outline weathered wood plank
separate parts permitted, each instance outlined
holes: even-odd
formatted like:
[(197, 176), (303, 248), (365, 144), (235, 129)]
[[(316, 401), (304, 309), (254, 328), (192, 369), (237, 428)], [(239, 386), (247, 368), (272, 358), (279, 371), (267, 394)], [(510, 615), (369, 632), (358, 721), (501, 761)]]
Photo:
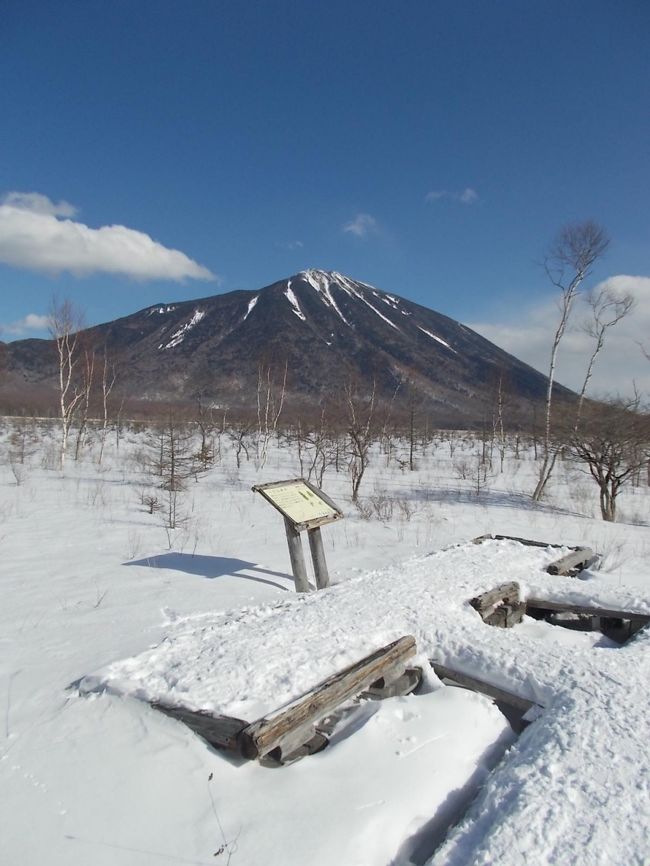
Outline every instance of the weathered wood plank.
[(384, 674), (413, 656), (417, 650), (414, 636), (405, 636), (376, 651), (324, 680), (300, 698), (249, 725), (238, 735), (239, 749), (244, 756), (250, 758), (261, 757), (277, 748), (282, 748), (283, 740), (292, 738), (293, 731), (316, 723), (328, 715), (342, 703), (358, 694), (381, 678)]
[(445, 665), (440, 664), (434, 660), (429, 660), (433, 670), (440, 679), (448, 679), (462, 686), (486, 695), (497, 701), (514, 707), (523, 712), (527, 712), (532, 706), (540, 706), (535, 701), (525, 698), (473, 676), (469, 675)]
[(152, 702), (151, 706), (168, 716), (183, 722), (192, 730), (212, 746), (234, 750), (239, 749), (238, 740), (239, 734), (248, 726), (249, 722), (237, 718), (220, 715), (215, 716), (206, 711), (195, 711), (179, 706), (168, 705), (158, 702)]
[(647, 623), (644, 625), (632, 635), (626, 643), (628, 647), (631, 643), (643, 640), (647, 637), (650, 632), (650, 624)]
[(517, 604), (520, 600), (520, 588), (518, 583), (513, 581), (502, 584), (475, 597), (469, 600), (469, 604), (484, 618), (495, 610), (496, 607), (505, 604)]
[[(572, 575), (592, 564), (599, 558), (590, 548), (584, 547), (571, 548), (571, 552), (550, 564), (547, 569), (548, 573), (555, 575)], [(560, 548), (565, 545), (537, 541), (515, 536), (486, 534), (472, 539), (472, 543), (479, 544), (487, 540), (512, 540), (526, 546), (532, 546), (542, 548)]]
[(521, 545), (545, 548), (549, 547), (556, 548), (561, 548), (563, 545), (552, 543), (542, 542), (515, 536), (505, 535), (486, 534), (472, 539), (472, 544), (479, 544), (489, 540), (510, 540), (523, 544)]
[(526, 610), (533, 612), (537, 610), (546, 611), (578, 614), (604, 618), (610, 618), (639, 621), (645, 623), (650, 623), (650, 614), (645, 614), (622, 609), (607, 608), (589, 604), (576, 604), (563, 601), (557, 601), (532, 597), (525, 600)]
[(491, 612), (483, 616), (483, 620), (486, 624), (503, 628), (510, 628), (521, 623), (526, 612), (526, 607), (525, 602), (519, 601), (500, 605)]
[(585, 547), (579, 547), (559, 559), (549, 564), (546, 570), (548, 574), (566, 576), (575, 574), (592, 564), (597, 558), (593, 551), (589, 548)]

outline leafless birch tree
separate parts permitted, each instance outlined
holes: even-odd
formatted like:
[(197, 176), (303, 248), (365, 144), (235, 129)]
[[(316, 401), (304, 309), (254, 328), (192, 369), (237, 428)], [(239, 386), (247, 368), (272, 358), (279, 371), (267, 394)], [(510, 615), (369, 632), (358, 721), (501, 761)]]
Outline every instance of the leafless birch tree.
[(58, 361), (58, 377), (59, 409), (62, 434), (60, 452), (60, 469), (64, 468), (70, 431), (75, 413), (83, 398), (83, 391), (75, 380), (80, 358), (78, 349), (79, 333), (82, 327), (82, 316), (69, 299), (60, 300), (53, 298), (48, 318), (49, 331), (56, 345)]
[(587, 367), (579, 399), (575, 424), (577, 429), (581, 416), (586, 392), (593, 373), (595, 362), (604, 345), (606, 332), (620, 322), (634, 308), (634, 298), (629, 294), (618, 295), (606, 287), (598, 291), (590, 292), (586, 299), (591, 311), (591, 320), (585, 324), (584, 329), (587, 334), (594, 339), (594, 346)]
[(569, 224), (560, 231), (544, 263), (546, 272), (551, 282), (560, 290), (559, 305), (560, 317), (554, 336), (551, 350), (546, 398), (542, 462), (537, 483), (532, 498), (536, 501), (540, 500), (553, 471), (559, 450), (553, 446), (551, 426), (553, 391), (557, 361), (558, 349), (566, 331), (574, 304), (584, 280), (590, 275), (593, 264), (605, 253), (610, 242), (604, 229), (592, 220), (577, 224)]
[(78, 406), (78, 421), (74, 460), (78, 461), (82, 447), (85, 443), (95, 375), (95, 348), (84, 340), (84, 344), (80, 351), (80, 380), (79, 389), (81, 393), (81, 399)]
[(270, 440), (277, 430), (285, 399), (288, 368), (288, 362), (285, 362), (281, 383), (276, 383), (273, 365), (261, 363), (258, 369), (257, 400), (257, 414), (258, 424), (256, 448), (257, 459), (260, 468), (264, 467), (268, 453), (268, 448)]
[(109, 417), (109, 399), (117, 379), (117, 373), (116, 364), (109, 357), (106, 344), (104, 344), (101, 365), (100, 381), (101, 397), (102, 423), (100, 434), (100, 447), (98, 461), (101, 465), (108, 431)]

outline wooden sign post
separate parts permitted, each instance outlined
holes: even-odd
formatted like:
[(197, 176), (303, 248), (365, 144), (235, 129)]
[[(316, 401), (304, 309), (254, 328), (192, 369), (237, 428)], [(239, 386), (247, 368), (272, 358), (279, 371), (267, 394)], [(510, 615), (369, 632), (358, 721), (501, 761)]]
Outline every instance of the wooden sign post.
[(306, 592), (310, 590), (300, 534), (303, 529), (307, 531), (317, 588), (321, 589), (329, 586), (329, 577), (320, 529), (321, 526), (341, 519), (343, 514), (336, 504), (319, 489), (306, 480), (299, 478), (286, 481), (275, 482), (253, 486), (253, 490), (259, 493), (283, 515), (284, 519), (293, 576), (297, 592)]

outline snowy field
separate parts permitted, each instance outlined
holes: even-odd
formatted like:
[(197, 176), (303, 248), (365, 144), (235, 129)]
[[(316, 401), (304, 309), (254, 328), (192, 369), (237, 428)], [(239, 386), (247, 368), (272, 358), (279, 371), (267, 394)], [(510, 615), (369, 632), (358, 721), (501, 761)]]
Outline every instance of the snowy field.
[[(184, 864), (359, 866), (650, 863), (650, 727), (646, 686), (650, 672), (650, 639), (643, 635), (620, 649), (599, 636), (530, 621), (507, 631), (485, 626), (466, 599), (505, 580), (518, 580), (525, 592), (650, 612), (650, 490), (631, 486), (620, 498), (620, 523), (606, 525), (597, 515), (596, 487), (574, 465), (561, 463), (544, 504), (530, 502), (536, 466), (529, 451), (508, 452), (501, 473), (496, 455), (491, 470), (479, 466), (480, 444), (468, 437), (439, 438), (418, 449), (415, 472), (404, 468), (406, 443), (393, 443), (392, 454), (375, 446), (355, 508), (344, 465), (326, 470), (322, 487), (346, 512), (345, 520), (322, 530), (333, 587), (317, 594), (294, 595), (282, 519), (250, 486), (302, 474), (295, 446), (274, 443), (265, 465), (243, 455), (237, 468), (234, 441), (223, 435), (216, 464), (178, 495), (178, 527), (170, 530), (164, 508), (149, 513), (149, 496), (164, 499), (142, 456), (156, 451), (144, 432), (127, 432), (118, 444), (110, 437), (100, 464), (96, 440), (59, 471), (55, 435), (44, 431), (24, 442), (24, 463), (17, 459), (11, 427), (4, 425), (0, 473), (1, 553), (0, 689), (3, 721), (0, 731), (0, 862), (25, 866)], [(277, 770), (238, 760), (210, 748), (181, 724), (150, 708), (147, 701), (160, 698), (252, 719), (299, 695), (333, 672), (405, 633), (415, 635), (421, 659), (452, 663), (543, 705), (543, 713), (518, 739), (491, 700), (441, 683), (430, 671), (419, 694), (358, 705), (322, 753)], [(551, 577), (543, 569), (558, 552), (500, 541), (468, 546), (467, 540), (488, 532), (593, 548), (603, 555), (601, 567), (578, 579)]]

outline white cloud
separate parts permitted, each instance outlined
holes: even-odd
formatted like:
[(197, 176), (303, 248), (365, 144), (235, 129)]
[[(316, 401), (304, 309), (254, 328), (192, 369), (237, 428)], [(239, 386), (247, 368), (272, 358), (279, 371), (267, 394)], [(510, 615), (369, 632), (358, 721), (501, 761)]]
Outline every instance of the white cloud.
[(8, 193), (0, 199), (0, 204), (51, 216), (71, 217), (75, 216), (77, 212), (77, 208), (63, 200), (57, 203), (52, 202), (47, 196), (35, 192), (27, 193), (13, 191)]
[(49, 321), (48, 316), (30, 313), (23, 318), (14, 322), (4, 325), (0, 325), (0, 334), (4, 333), (13, 336), (20, 336), (30, 331), (42, 331), (47, 329)]
[(466, 204), (471, 204), (477, 201), (479, 197), (477, 192), (473, 188), (467, 187), (458, 195), (458, 199), (461, 203)]
[(425, 202), (433, 202), (445, 199), (468, 205), (473, 204), (479, 201), (479, 196), (476, 190), (470, 187), (467, 187), (460, 191), (434, 190), (427, 193), (425, 197)]
[[(650, 398), (650, 362), (644, 357), (639, 344), (644, 345), (650, 352), (650, 277), (618, 275), (601, 282), (595, 289), (607, 288), (618, 294), (630, 293), (635, 300), (635, 306), (631, 313), (607, 333), (605, 346), (597, 359), (590, 390), (592, 396), (633, 394), (633, 381), (646, 398)], [(542, 372), (547, 373), (550, 359), (551, 343), (559, 318), (556, 299), (526, 309), (523, 305), (517, 311), (517, 318), (509, 321), (469, 323), (467, 325), (494, 343)], [(560, 345), (556, 381), (579, 391), (584, 379), (586, 366), (593, 347), (593, 340), (579, 326), (589, 318), (589, 311), (583, 300), (574, 308), (571, 328)]]
[(210, 271), (179, 251), (165, 247), (145, 233), (119, 225), (105, 226), (95, 229), (66, 217), (74, 215), (76, 209), (66, 202), (53, 203), (48, 198), (37, 193), (12, 193), (6, 195), (0, 205), (0, 261), (14, 267), (53, 273), (69, 272), (79, 277), (98, 272), (124, 275), (137, 280), (163, 279), (180, 281), (186, 278), (209, 280), (215, 278)]
[(292, 240), (294, 241), (289, 241), (277, 244), (277, 246), (290, 251), (298, 249), (302, 249), (304, 247), (304, 243), (299, 240)]
[(342, 228), (344, 232), (352, 234), (358, 237), (364, 237), (371, 233), (378, 232), (378, 224), (376, 219), (368, 213), (358, 213), (353, 220), (345, 224)]

